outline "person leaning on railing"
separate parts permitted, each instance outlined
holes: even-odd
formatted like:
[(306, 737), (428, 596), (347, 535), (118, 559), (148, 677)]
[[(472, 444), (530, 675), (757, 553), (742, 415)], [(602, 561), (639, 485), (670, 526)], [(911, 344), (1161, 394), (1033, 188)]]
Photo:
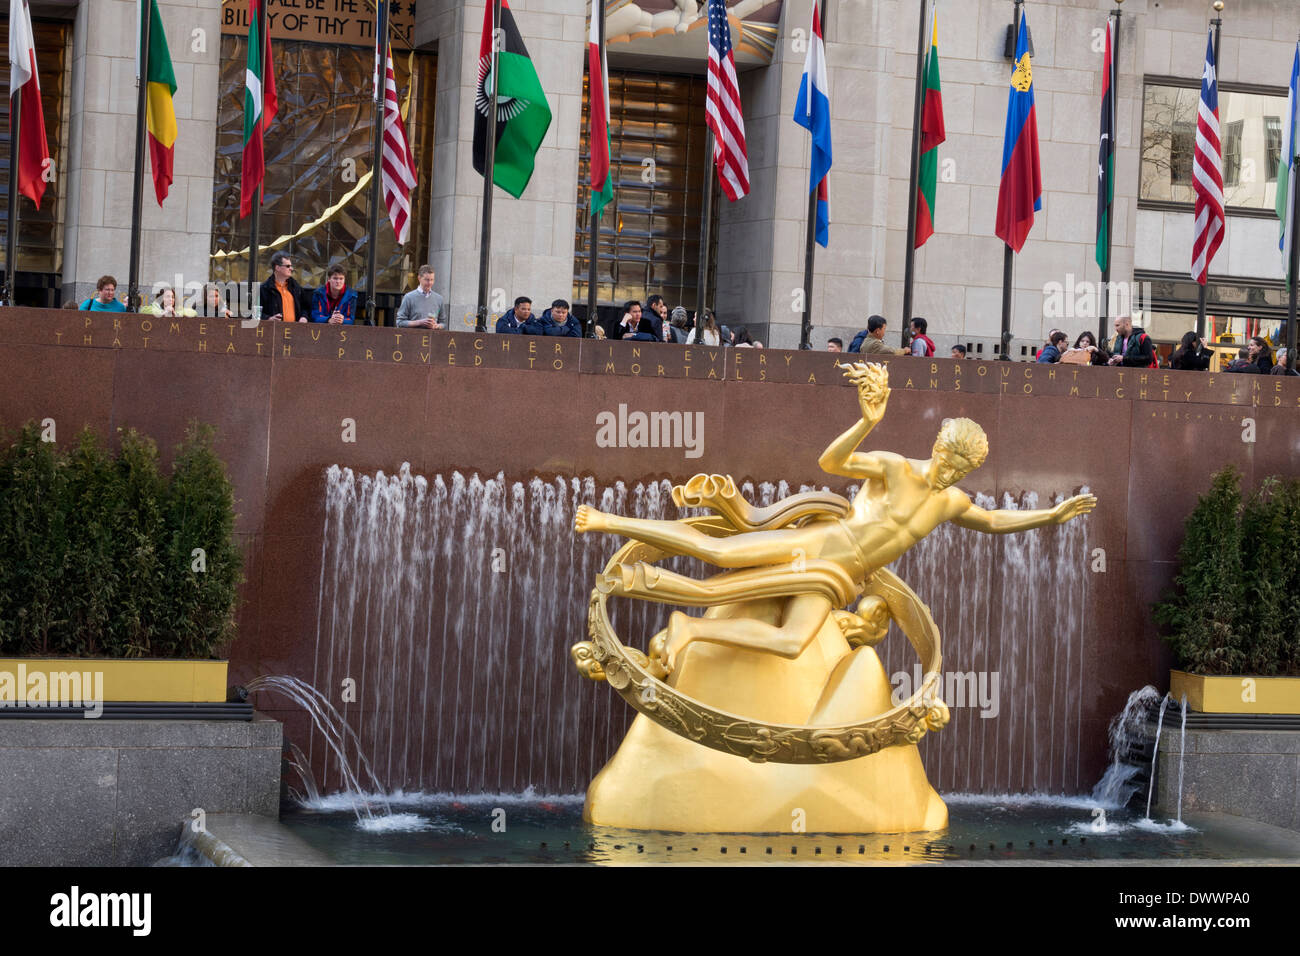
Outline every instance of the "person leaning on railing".
[(310, 321), (317, 323), (340, 324), (355, 324), (357, 293), (346, 286), (346, 274), (342, 266), (336, 264), (328, 270), (326, 284), (313, 291)]
[(444, 301), (441, 295), (433, 291), (435, 272), (431, 265), (421, 265), (418, 271), (418, 287), (404, 295), (397, 311), (395, 323), (398, 328), (423, 328), (437, 330), (445, 329), (447, 324), (442, 321)]
[(232, 312), (225, 301), (222, 291), (217, 285), (210, 283), (205, 286), (203, 308), (201, 313), (204, 317), (215, 318), (232, 318)]
[(522, 334), (570, 337), (582, 337), (581, 323), (571, 314), (569, 301), (562, 299), (555, 299), (550, 307), (539, 316), (531, 314), (522, 327)]
[(96, 294), (83, 302), (79, 310), (117, 312), (126, 312), (125, 305), (116, 298), (117, 281), (112, 275), (104, 275), (97, 280)]
[(195, 317), (198, 313), (195, 309), (178, 308), (175, 289), (170, 286), (164, 285), (159, 288), (153, 303), (146, 307), (141, 311), (167, 318), (182, 317)]
[(1284, 347), (1278, 349), (1276, 357), (1276, 363), (1269, 374), (1273, 375), (1294, 376), (1300, 375), (1300, 373), (1292, 369), (1288, 368), (1287, 361), (1288, 350)]
[(1205, 371), (1209, 369), (1212, 356), (1212, 352), (1205, 347), (1204, 339), (1193, 330), (1184, 334), (1178, 347), (1171, 356), (1170, 367), (1177, 370)]
[(280, 250), (271, 256), (271, 275), (261, 284), (260, 293), (261, 320), (266, 321), (307, 322), (310, 308), (310, 300), (292, 276), (294, 268), (290, 255)]
[(1060, 360), (1061, 364), (1078, 365), (1094, 365), (1103, 366), (1108, 364), (1109, 356), (1104, 347), (1098, 345), (1096, 337), (1092, 332), (1085, 330), (1079, 334), (1073, 346), (1062, 353)]

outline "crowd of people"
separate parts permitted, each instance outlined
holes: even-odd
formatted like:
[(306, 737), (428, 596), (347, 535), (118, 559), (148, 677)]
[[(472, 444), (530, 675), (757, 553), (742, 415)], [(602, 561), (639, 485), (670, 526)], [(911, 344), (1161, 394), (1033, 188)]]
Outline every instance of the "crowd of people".
[[(620, 316), (592, 324), (594, 338), (672, 344), (763, 348), (762, 342), (755, 340), (745, 327), (730, 328), (719, 322), (712, 310), (705, 309), (702, 319), (680, 305), (670, 311), (664, 296), (656, 294), (649, 297), (644, 305), (637, 299), (624, 302)], [(533, 313), (533, 301), (525, 295), (515, 299), (513, 308), (496, 321), (495, 332), (503, 334), (529, 334), (583, 337), (583, 325), (571, 313), (570, 302), (558, 298), (539, 316)]]
[[(670, 309), (662, 295), (655, 294), (642, 303), (633, 299), (623, 305), (621, 317), (593, 324), (594, 338), (742, 348), (764, 348), (744, 326), (730, 327), (720, 322), (713, 311), (705, 308), (702, 319), (682, 306)], [(257, 317), (265, 321), (309, 322), (353, 325), (357, 317), (357, 293), (347, 286), (346, 270), (337, 264), (328, 269), (324, 286), (306, 290), (294, 280), (292, 256), (282, 251), (272, 254), (270, 275), (260, 284)], [(1053, 328), (1036, 356), (1036, 363), (1161, 368), (1163, 359), (1150, 336), (1127, 315), (1114, 319), (1114, 338), (1100, 343), (1091, 331), (1082, 331), (1070, 346), (1067, 333)], [(521, 296), (495, 322), (496, 333), (583, 337), (586, 332), (566, 299), (556, 298), (541, 314), (534, 313), (532, 298)], [(889, 322), (882, 316), (874, 314), (852, 340), (847, 351), (864, 355), (936, 356), (936, 347), (923, 316), (910, 319), (908, 345), (899, 349), (885, 343)], [(440, 330), (448, 328), (444, 298), (433, 290), (435, 270), (424, 264), (417, 271), (418, 285), (402, 297), (395, 319), (396, 327)], [(232, 318), (231, 310), (217, 285), (206, 285), (201, 309), (181, 306), (175, 289), (164, 284), (155, 288), (154, 301), (140, 311), (163, 317), (194, 316)], [(1287, 367), (1286, 348), (1274, 351), (1267, 338), (1253, 335), (1223, 371), (1248, 374), (1300, 375)], [(1167, 368), (1205, 372), (1211, 367), (1214, 351), (1203, 336), (1189, 330), (1171, 354)], [(97, 281), (96, 294), (79, 303), (69, 302), (63, 308), (124, 313), (126, 306), (117, 296), (117, 280), (106, 274)], [(842, 338), (830, 337), (825, 348), (832, 353), (845, 352)], [(950, 357), (959, 361), (968, 357), (965, 345), (951, 345)]]
[[(1053, 329), (1037, 356), (1037, 363), (1087, 364), (1150, 368), (1163, 367), (1161, 354), (1145, 330), (1133, 325), (1131, 317), (1119, 317), (1114, 320), (1115, 337), (1108, 343), (1099, 344), (1093, 334), (1087, 331), (1080, 333), (1072, 346), (1067, 347), (1068, 337), (1062, 330)], [(1287, 368), (1286, 349), (1279, 349), (1275, 355), (1269, 341), (1261, 336), (1253, 336), (1223, 370), (1232, 373), (1294, 375), (1300, 374)], [(1205, 338), (1193, 330), (1186, 333), (1169, 358), (1167, 367), (1178, 370), (1206, 371), (1211, 368), (1214, 352)]]

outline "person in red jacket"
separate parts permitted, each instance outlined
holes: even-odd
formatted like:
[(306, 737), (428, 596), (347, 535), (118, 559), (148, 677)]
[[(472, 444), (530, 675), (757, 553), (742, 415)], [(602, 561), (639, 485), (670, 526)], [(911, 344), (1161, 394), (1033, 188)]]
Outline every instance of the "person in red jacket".
[(918, 357), (933, 357), (936, 353), (936, 349), (932, 340), (926, 335), (928, 324), (926, 319), (918, 317), (911, 320), (910, 327), (912, 337), (911, 342), (911, 355)]

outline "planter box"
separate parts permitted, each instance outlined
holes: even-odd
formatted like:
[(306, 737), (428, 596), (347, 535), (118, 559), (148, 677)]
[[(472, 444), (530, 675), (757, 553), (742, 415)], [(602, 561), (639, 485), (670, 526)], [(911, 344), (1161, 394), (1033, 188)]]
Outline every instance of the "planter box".
[(1186, 693), (1189, 709), (1199, 712), (1229, 714), (1300, 714), (1300, 678), (1289, 677), (1213, 676), (1194, 675), (1171, 669), (1170, 693), (1176, 700)]
[(196, 660), (62, 658), (0, 658), (0, 707), (13, 707), (19, 701), (35, 703), (37, 690), (46, 704), (77, 694), (84, 700), (98, 699), (104, 702), (155, 702), (218, 703), (226, 701), (228, 660)]

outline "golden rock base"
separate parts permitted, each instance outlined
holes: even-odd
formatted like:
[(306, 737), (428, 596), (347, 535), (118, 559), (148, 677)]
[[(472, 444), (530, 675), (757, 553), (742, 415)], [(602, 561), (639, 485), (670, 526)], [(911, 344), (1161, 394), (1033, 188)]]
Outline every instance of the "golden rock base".
[[(947, 808), (928, 782), (916, 745), (890, 747), (869, 756), (826, 765), (759, 764), (694, 743), (638, 715), (615, 755), (589, 785), (583, 818), (593, 824), (632, 829), (695, 832), (789, 832), (860, 833), (934, 830), (947, 826)], [(827, 723), (888, 710), (891, 689), (877, 654), (867, 646), (851, 651), (833, 622), (829, 623), (797, 660), (706, 644), (691, 645), (682, 655), (672, 682), (681, 692), (742, 716), (780, 723)], [(743, 613), (754, 615), (754, 601)]]

